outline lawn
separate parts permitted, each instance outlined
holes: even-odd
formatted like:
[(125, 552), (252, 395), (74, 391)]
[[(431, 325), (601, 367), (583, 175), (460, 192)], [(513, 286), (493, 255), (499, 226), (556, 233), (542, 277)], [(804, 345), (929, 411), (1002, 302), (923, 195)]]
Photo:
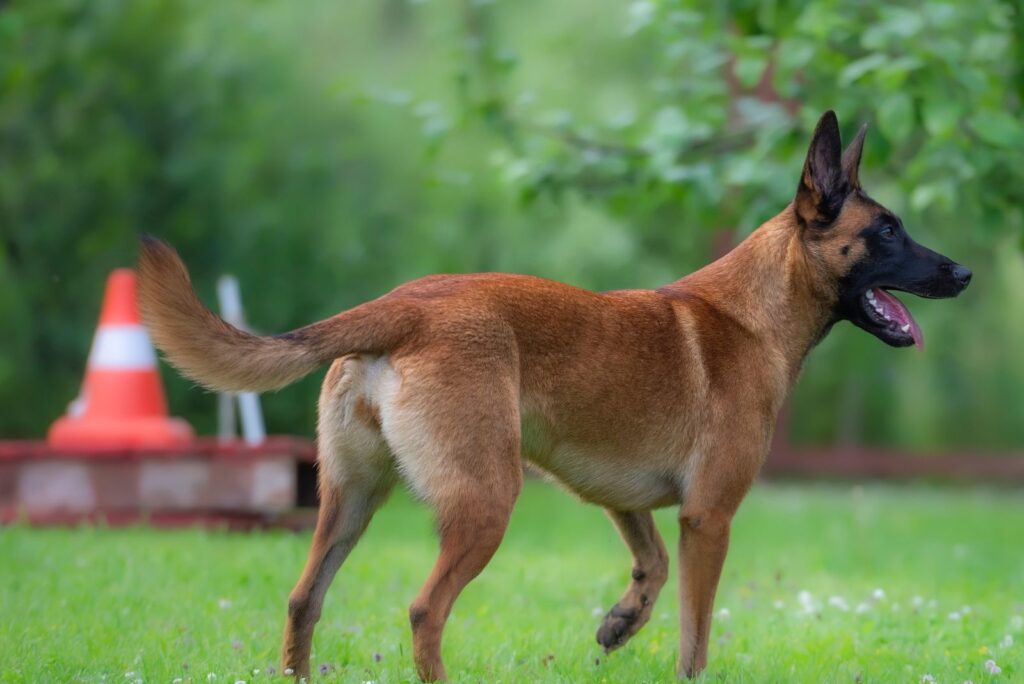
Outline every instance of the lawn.
[[(738, 515), (716, 607), (707, 682), (905, 682), (1024, 681), (1024, 503), (1019, 492), (909, 487), (759, 484)], [(274, 674), (287, 594), (301, 569), (310, 534), (87, 529), (39, 531), (15, 527), (0, 530), (0, 682), (265, 681)], [(636, 682), (673, 680), (677, 635), (674, 581), (663, 593), (650, 624), (624, 648), (606, 657), (593, 640), (602, 613), (615, 602), (629, 578), (630, 556), (599, 509), (579, 504), (548, 484), (528, 483), (503, 545), (488, 568), (463, 594), (448, 625), (444, 650), (452, 680), (470, 682)], [(406, 609), (433, 562), (436, 546), (428, 511), (402, 493), (386, 504), (332, 586), (314, 644), (314, 665), (327, 681), (401, 682), (414, 680)], [(672, 550), (676, 528), (672, 511), (663, 511), (658, 520)], [(991, 675), (985, 663), (991, 659), (1003, 671)]]

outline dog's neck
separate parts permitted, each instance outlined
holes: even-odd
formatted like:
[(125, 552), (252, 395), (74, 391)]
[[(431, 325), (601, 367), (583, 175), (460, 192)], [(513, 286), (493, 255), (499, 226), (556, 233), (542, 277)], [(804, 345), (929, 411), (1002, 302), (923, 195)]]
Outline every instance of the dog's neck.
[(777, 350), (781, 356), (789, 382), (794, 381), (808, 352), (824, 337), (832, 323), (832, 313), (835, 302), (835, 290), (828, 277), (810, 257), (803, 243), (791, 206), (761, 226), (730, 252), (716, 261), (662, 289), (665, 293), (699, 297), (738, 323), (761, 342)]

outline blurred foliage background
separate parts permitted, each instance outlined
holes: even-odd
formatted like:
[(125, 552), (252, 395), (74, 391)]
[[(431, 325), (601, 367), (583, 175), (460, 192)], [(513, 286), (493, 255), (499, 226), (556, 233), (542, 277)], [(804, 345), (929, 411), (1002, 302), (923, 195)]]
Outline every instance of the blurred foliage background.
[[(77, 392), (108, 270), (133, 263), (138, 232), (151, 232), (174, 243), (188, 263), (201, 296), (213, 305), (215, 277), (227, 271), (239, 275), (250, 322), (260, 331), (280, 332), (332, 314), (427, 273), (496, 270), (538, 274), (597, 289), (659, 286), (695, 269), (780, 210), (792, 197), (813, 122), (828, 107), (837, 110), (847, 138), (865, 121), (870, 127), (862, 174), (867, 191), (899, 214), (916, 239), (973, 267), (975, 281), (959, 301), (908, 301), (926, 334), (926, 353), (892, 349), (844, 323), (812, 354), (792, 400), (792, 436), (803, 442), (885, 444), (917, 451), (961, 447), (1007, 450), (1024, 446), (1024, 261), (1022, 255), (1024, 32), (1021, 5), (1004, 2), (869, 3), (834, 0), (705, 3), (687, 0), (603, 4), (530, 0), (456, 3), (373, 0), (286, 2), (282, 0), (22, 0), (0, 5), (0, 435), (40, 436)], [(316, 376), (263, 401), (270, 431), (313, 434)], [(215, 399), (165, 371), (172, 408), (206, 433), (215, 429)]]

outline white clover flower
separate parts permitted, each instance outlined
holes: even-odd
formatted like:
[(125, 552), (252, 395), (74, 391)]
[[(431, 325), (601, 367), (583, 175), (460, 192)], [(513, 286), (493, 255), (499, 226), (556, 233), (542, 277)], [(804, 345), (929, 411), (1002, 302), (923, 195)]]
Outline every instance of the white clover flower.
[(960, 612), (965, 615), (969, 614), (973, 611), (972, 610), (971, 606), (967, 605), (963, 605), (965, 606), (962, 606)]
[(861, 602), (856, 606), (855, 611), (858, 614), (862, 614), (866, 613), (870, 610), (870, 606), (865, 602)]
[(1009, 634), (1005, 634), (1003, 638), (1000, 643), (1000, 647), (1005, 649), (1011, 647), (1014, 642), (1013, 636)]
[(785, 606), (784, 602), (780, 599), (776, 599), (773, 604), (773, 607), (778, 610), (782, 610)]
[(936, 680), (931, 674), (924, 674), (920, 680), (921, 684), (935, 684)]
[(172, 684), (182, 684), (183, 680), (183, 679), (179, 677), (172, 679)]
[(919, 596), (914, 596), (911, 603), (914, 608), (920, 608), (924, 603), (923, 597)]
[(285, 668), (283, 672), (285, 675), (289, 675), (289, 676), (294, 674), (294, 669), (289, 667), (290, 668)]
[(985, 662), (985, 667), (986, 671), (990, 674), (996, 675), (1002, 672), (1001, 668), (997, 665), (995, 661), (990, 659)]
[(1010, 621), (1010, 627), (1015, 630), (1019, 630), (1024, 629), (1024, 616), (1018, 615), (1014, 615)]
[(948, 614), (948, 619), (952, 621), (957, 621), (961, 620), (961, 615), (958, 611), (953, 611)]
[(891, 609), (895, 612), (900, 610), (901, 609), (901, 605), (897, 602), (892, 604), (891, 605)]
[(236, 680), (234, 684), (246, 684), (248, 683), (244, 680)]
[(255, 668), (251, 671), (254, 676), (259, 674), (260, 673), (260, 669), (259, 668)]
[(723, 607), (718, 612), (718, 617), (723, 620), (726, 620), (730, 618), (731, 614), (730, 609)]
[(207, 681), (212, 681), (216, 679), (217, 675), (211, 672), (207, 674)]
[(876, 588), (872, 593), (872, 598), (879, 601), (885, 599), (886, 596), (884, 591), (880, 588)]
[(125, 672), (124, 677), (126, 678), (130, 678), (134, 677), (136, 673), (133, 671), (127, 671), (129, 672)]
[(849, 611), (849, 606), (843, 597), (839, 596), (831, 596), (828, 600), (828, 605), (836, 608), (844, 612)]
[(592, 616), (596, 616), (594, 617), (600, 616), (604, 613), (603, 609), (599, 607), (594, 607), (592, 610)]
[(800, 604), (803, 611), (807, 613), (813, 613), (816, 608), (815, 602), (813, 596), (807, 590), (801, 590), (798, 594), (798, 601)]
[(218, 607), (223, 610), (223, 609), (227, 609), (231, 607), (232, 603), (229, 599), (225, 598), (220, 598), (217, 602)]

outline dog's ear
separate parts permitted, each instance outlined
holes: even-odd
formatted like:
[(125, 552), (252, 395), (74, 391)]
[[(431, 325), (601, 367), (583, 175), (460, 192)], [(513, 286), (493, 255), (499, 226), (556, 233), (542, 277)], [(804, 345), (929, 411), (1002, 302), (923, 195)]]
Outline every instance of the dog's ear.
[(842, 173), (851, 189), (860, 189), (859, 176), (859, 167), (861, 159), (865, 137), (867, 130), (867, 124), (864, 124), (859, 130), (855, 137), (847, 147), (842, 156)]
[(823, 114), (816, 126), (806, 159), (794, 204), (798, 219), (804, 226), (823, 227), (836, 219), (850, 187), (844, 177), (842, 162), (842, 146), (837, 117), (833, 111), (829, 110)]

